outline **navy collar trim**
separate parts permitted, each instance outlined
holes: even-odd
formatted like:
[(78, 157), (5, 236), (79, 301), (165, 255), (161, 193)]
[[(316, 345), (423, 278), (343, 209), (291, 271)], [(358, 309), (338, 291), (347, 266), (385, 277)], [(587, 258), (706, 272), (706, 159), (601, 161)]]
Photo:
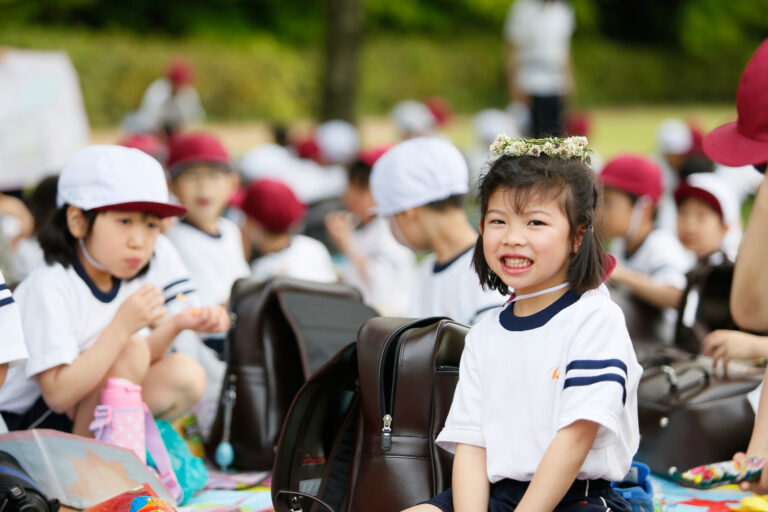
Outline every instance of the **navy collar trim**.
[(523, 331), (535, 329), (543, 326), (557, 314), (561, 311), (578, 301), (580, 295), (572, 289), (570, 289), (553, 303), (542, 310), (529, 316), (519, 317), (514, 314), (514, 303), (512, 303), (501, 311), (499, 316), (499, 320), (502, 326), (509, 331)]
[(103, 303), (110, 303), (117, 295), (119, 291), (122, 280), (112, 277), (113, 281), (112, 289), (106, 292), (100, 290), (88, 275), (78, 258), (76, 256), (73, 266), (75, 271), (78, 275), (86, 284), (95, 298)]
[(211, 238), (216, 239), (221, 239), (222, 237), (221, 231), (215, 234), (212, 234), (202, 229), (185, 218), (179, 221), (193, 228), (203, 234)]
[(474, 249), (474, 245), (473, 245), (450, 260), (443, 263), (439, 263), (435, 262), (433, 269), (433, 273), (439, 273), (445, 270), (463, 256), (469, 252)]

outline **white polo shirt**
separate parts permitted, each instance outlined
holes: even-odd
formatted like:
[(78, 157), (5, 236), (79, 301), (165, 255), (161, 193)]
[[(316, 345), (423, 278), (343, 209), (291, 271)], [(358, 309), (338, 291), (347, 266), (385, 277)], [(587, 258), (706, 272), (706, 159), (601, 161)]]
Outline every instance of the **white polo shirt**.
[(577, 479), (594, 479), (621, 480), (626, 474), (639, 444), (637, 408), (637, 388), (642, 370), (636, 359), (621, 309), (599, 290), (590, 290), (579, 297), (574, 291), (569, 291), (547, 308), (531, 316), (516, 317), (511, 303), (499, 311), (485, 315), (469, 332), (461, 359), (459, 381), (445, 426), (436, 441), (439, 446), (454, 453), (457, 442), (486, 448), (487, 474), (491, 483), (505, 478), (530, 481), (550, 444), (559, 430), (579, 420), (588, 420), (600, 425), (595, 441), (578, 474)]
[(497, 291), (483, 290), (477, 274), (472, 266), (473, 246), (449, 262), (438, 264), (436, 254), (432, 253), (424, 258), (418, 265), (411, 293), (411, 299), (408, 314), (413, 317), (446, 316), (464, 324), (473, 324), (485, 312), (504, 303), (508, 299)]
[(267, 254), (257, 259), (252, 263), (251, 272), (256, 279), (264, 281), (276, 276), (283, 275), (305, 280), (330, 283), (338, 281), (338, 277), (327, 249), (320, 241), (304, 235), (292, 235), (289, 246), (279, 251)]
[(211, 235), (183, 221), (173, 226), (166, 234), (178, 251), (185, 263), (193, 284), (198, 293), (202, 305), (218, 305), (229, 299), (233, 283), (239, 278), (249, 276), (249, 270), (244, 255), (241, 232), (235, 223), (225, 218), (219, 218), (217, 222), (218, 235)]
[(36, 375), (51, 368), (65, 364), (71, 364), (81, 353), (92, 345), (111, 321), (123, 301), (140, 288), (146, 282), (141, 279), (134, 279), (130, 281), (115, 280), (112, 288), (108, 293), (99, 290), (79, 263), (65, 269), (60, 263), (34, 270), (15, 290), (15, 298), (18, 304), (25, 339), (30, 356), (25, 364), (11, 368), (5, 385), (0, 388), (0, 409), (21, 414), (30, 408), (41, 394)]
[(11, 367), (15, 366), (27, 359), (28, 355), (23, 334), (20, 316), (18, 306), (10, 290), (5, 282), (4, 277), (0, 271), (0, 334), (0, 364), (4, 364), (9, 363)]
[(646, 275), (659, 282), (676, 287), (682, 290), (686, 285), (686, 279), (685, 275), (692, 267), (695, 262), (693, 254), (685, 249), (673, 233), (663, 229), (654, 229), (648, 235), (641, 245), (630, 255), (626, 254), (624, 242), (621, 238), (613, 240), (611, 244), (611, 253), (617, 258), (618, 262), (633, 270)]

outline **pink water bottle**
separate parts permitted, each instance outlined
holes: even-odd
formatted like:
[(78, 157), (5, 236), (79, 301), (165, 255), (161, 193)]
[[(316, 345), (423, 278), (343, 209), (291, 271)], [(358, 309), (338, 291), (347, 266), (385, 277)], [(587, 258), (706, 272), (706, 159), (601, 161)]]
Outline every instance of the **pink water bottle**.
[(94, 419), (89, 428), (94, 434), (96, 439), (101, 441), (132, 450), (142, 462), (146, 464), (145, 410), (141, 393), (141, 386), (121, 378), (109, 378), (101, 392), (100, 401), (94, 412)]

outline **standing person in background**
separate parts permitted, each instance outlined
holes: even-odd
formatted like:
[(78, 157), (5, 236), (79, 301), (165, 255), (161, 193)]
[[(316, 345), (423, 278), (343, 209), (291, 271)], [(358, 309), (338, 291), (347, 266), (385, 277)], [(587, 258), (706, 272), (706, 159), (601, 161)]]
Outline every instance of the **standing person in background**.
[[(717, 162), (728, 166), (753, 165), (758, 171), (765, 173), (768, 162), (768, 39), (761, 44), (745, 68), (739, 83), (736, 102), (738, 114), (737, 121), (725, 124), (712, 131), (704, 140), (704, 149), (708, 156)], [(744, 235), (735, 267), (731, 295), (731, 313), (736, 323), (742, 328), (756, 330), (768, 330), (768, 266), (766, 262), (766, 236), (768, 232), (768, 185), (763, 181), (758, 190), (750, 220)], [(755, 425), (746, 455), (768, 458), (768, 393), (764, 380)], [(760, 480), (757, 484), (742, 483), (742, 488), (761, 493), (768, 491), (768, 472), (764, 471)], [(742, 452), (733, 457), (738, 460), (745, 456)]]
[(570, 40), (575, 27), (575, 20), (572, 6), (564, 0), (517, 0), (510, 6), (504, 27), (504, 35), (508, 45), (507, 72), (511, 101), (528, 104), (532, 116), (531, 137), (537, 137), (562, 135), (562, 119), (566, 95), (571, 91), (572, 81), (570, 65)]

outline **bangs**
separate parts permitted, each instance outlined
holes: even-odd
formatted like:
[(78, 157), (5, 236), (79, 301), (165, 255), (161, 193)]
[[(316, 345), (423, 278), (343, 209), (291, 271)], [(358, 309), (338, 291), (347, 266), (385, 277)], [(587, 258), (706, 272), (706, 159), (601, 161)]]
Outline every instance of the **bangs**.
[(564, 214), (568, 217), (567, 206), (567, 197), (566, 188), (564, 184), (553, 182), (535, 182), (513, 187), (502, 187), (498, 189), (503, 195), (506, 204), (508, 204), (517, 215), (522, 215), (529, 207), (533, 203), (540, 203), (555, 200)]

